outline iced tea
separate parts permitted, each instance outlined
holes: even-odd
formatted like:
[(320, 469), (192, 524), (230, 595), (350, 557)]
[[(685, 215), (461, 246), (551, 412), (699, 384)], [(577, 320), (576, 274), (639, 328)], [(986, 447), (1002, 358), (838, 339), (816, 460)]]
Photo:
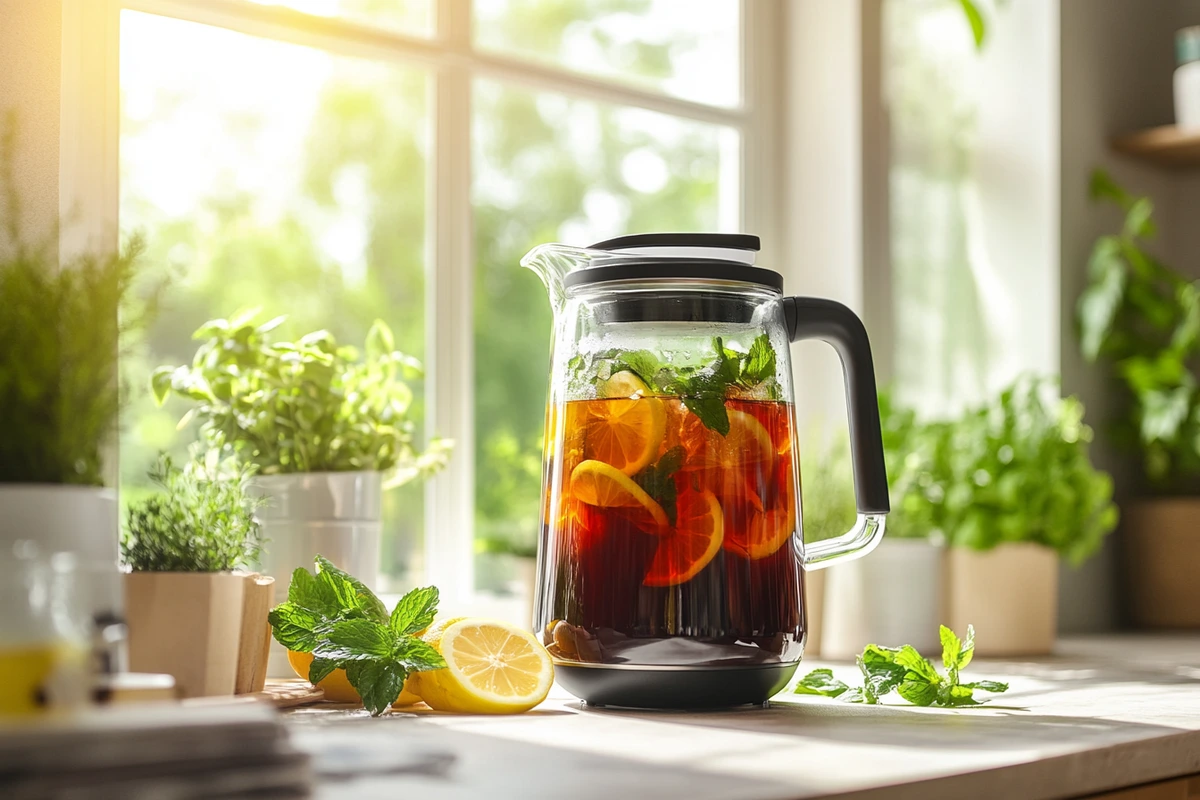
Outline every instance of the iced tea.
[(633, 372), (619, 371), (604, 379), (600, 398), (565, 401), (559, 419), (549, 419), (549, 434), (557, 438), (556, 457), (546, 463), (547, 494), (543, 526), (543, 591), (538, 616), (545, 642), (555, 657), (566, 662), (656, 665), (740, 665), (795, 660), (803, 638), (802, 581), (795, 550), (798, 480), (792, 434), (793, 410), (790, 404), (740, 391), (716, 397), (654, 391)]

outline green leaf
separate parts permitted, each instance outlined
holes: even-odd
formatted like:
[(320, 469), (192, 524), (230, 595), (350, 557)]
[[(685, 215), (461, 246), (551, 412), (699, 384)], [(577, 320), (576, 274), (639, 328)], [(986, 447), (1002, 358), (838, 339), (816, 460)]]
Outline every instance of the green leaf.
[(368, 360), (377, 360), (389, 355), (395, 350), (394, 338), (391, 330), (382, 320), (376, 319), (367, 334), (365, 345), (366, 353)]
[(708, 394), (701, 396), (687, 396), (683, 398), (684, 404), (700, 421), (705, 427), (718, 432), (723, 436), (728, 435), (730, 428), (730, 424), (723, 393), (718, 395)]
[(940, 639), (942, 647), (942, 658), (944, 667), (948, 670), (957, 670), (959, 667), (960, 651), (962, 643), (958, 636), (949, 628), (944, 625), (940, 625)]
[(287, 649), (299, 652), (312, 652), (318, 643), (317, 629), (324, 621), (321, 616), (311, 611), (288, 602), (280, 605), (270, 611), (268, 617), (274, 638)]
[(428, 643), (413, 636), (408, 636), (401, 639), (394, 648), (392, 658), (401, 663), (411, 672), (423, 672), (446, 668), (447, 664), (442, 656)]
[(364, 706), (374, 717), (385, 713), (399, 697), (408, 674), (402, 665), (388, 661), (357, 661), (347, 665), (346, 670), (348, 680), (362, 698)]
[(1094, 200), (1110, 200), (1124, 207), (1130, 203), (1130, 198), (1127, 192), (1119, 186), (1105, 170), (1095, 169), (1091, 174), (1089, 186), (1089, 195)]
[(930, 706), (937, 702), (939, 693), (937, 685), (923, 678), (913, 678), (910, 672), (910, 677), (900, 684), (898, 691), (901, 697), (917, 706)]
[(655, 388), (655, 378), (661, 366), (658, 357), (648, 350), (624, 351), (617, 358), (618, 363), (616, 371), (624, 369), (633, 373), (651, 389)]
[(959, 0), (963, 12), (970, 26), (976, 49), (982, 49), (986, 35), (986, 23), (980, 10), (973, 0)]
[(386, 624), (389, 616), (385, 606), (371, 590), (358, 580), (334, 565), (323, 556), (317, 555), (315, 559), (319, 571), (318, 576), (335, 594), (342, 609), (358, 609), (370, 620)]
[(858, 703), (877, 704), (877, 698), (868, 696), (863, 688), (853, 688), (838, 696), (838, 700), (849, 703)]
[(747, 358), (742, 367), (742, 382), (749, 384), (756, 384), (775, 377), (776, 371), (776, 354), (767, 334), (762, 334), (753, 341)]
[(1156, 231), (1152, 216), (1154, 210), (1152, 201), (1147, 197), (1140, 197), (1129, 207), (1124, 225), (1124, 235), (1130, 237), (1151, 238), (1155, 235)]
[(403, 635), (412, 634), (425, 629), (432, 623), (436, 615), (439, 598), (438, 588), (432, 586), (411, 590), (399, 600), (390, 617), (389, 625), (396, 634)]
[(948, 687), (944, 695), (938, 699), (938, 704), (949, 707), (969, 706), (980, 705), (981, 703), (973, 698), (973, 689), (965, 685), (954, 685)]
[(795, 694), (816, 695), (831, 697), (838, 697), (849, 690), (848, 685), (834, 677), (831, 669), (821, 668), (810, 672), (796, 685), (794, 690)]
[(312, 684), (316, 685), (326, 678), (330, 674), (340, 667), (337, 661), (320, 658), (314, 658), (310, 665), (308, 679)]
[(316, 575), (301, 567), (294, 570), (288, 590), (288, 602), (292, 605), (312, 611), (329, 618), (336, 617), (342, 610), (337, 594), (324, 582), (319, 580)]
[(390, 657), (396, 644), (396, 636), (388, 626), (364, 619), (352, 619), (335, 622), (313, 651), (315, 657), (334, 661), (340, 663), (373, 659), (384, 659)]
[(1006, 692), (1010, 686), (1007, 683), (988, 680), (981, 680), (973, 682), (961, 684), (961, 685), (970, 689), (977, 689), (995, 693), (999, 693)]
[(958, 670), (966, 668), (972, 661), (975, 647), (975, 630), (970, 622), (967, 626), (967, 634), (961, 645), (958, 660)]
[(908, 672), (906, 668), (895, 661), (895, 651), (872, 644), (867, 646), (857, 660), (859, 666), (864, 675), (867, 694), (877, 697), (881, 697), (896, 689), (904, 680)]
[(662, 506), (671, 524), (675, 524), (677, 512), (677, 487), (673, 476), (682, 466), (686, 453), (682, 446), (676, 445), (663, 454), (659, 461), (633, 476), (634, 481), (649, 495)]
[(175, 368), (168, 366), (163, 366), (155, 369), (152, 374), (151, 379), (151, 388), (156, 404), (161, 407), (170, 393), (172, 388), (173, 378)]

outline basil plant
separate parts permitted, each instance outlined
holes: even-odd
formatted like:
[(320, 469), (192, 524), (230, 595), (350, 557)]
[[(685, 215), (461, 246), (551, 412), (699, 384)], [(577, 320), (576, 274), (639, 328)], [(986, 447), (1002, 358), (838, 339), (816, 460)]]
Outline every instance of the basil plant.
[(323, 330), (310, 333), (293, 342), (273, 342), (270, 333), (284, 321), (284, 316), (256, 325), (257, 309), (230, 318), (208, 321), (192, 337), (202, 341), (189, 365), (158, 367), (150, 383), (160, 406), (172, 394), (194, 403), (179, 424), (181, 428), (194, 418), (201, 422), (201, 436), (211, 448), (230, 450), (264, 475), (316, 472), (377, 471), (388, 473), (386, 487), (394, 487), (434, 472), (446, 464), (453, 442), (436, 438), (422, 454), (414, 444), (414, 424), (409, 415), (414, 393), (405, 381), (421, 377), (420, 362), (396, 350), (390, 328), (378, 319), (367, 334), (364, 352), (339, 344), (331, 333)]

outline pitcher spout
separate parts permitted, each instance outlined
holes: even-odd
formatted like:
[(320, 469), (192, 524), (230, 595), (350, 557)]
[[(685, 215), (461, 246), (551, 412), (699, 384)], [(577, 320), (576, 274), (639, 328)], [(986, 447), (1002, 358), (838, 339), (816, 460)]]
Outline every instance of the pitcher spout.
[(543, 244), (534, 248), (522, 258), (520, 264), (536, 273), (546, 287), (552, 309), (557, 316), (565, 301), (564, 279), (570, 272), (586, 266), (592, 254), (585, 249), (558, 244)]

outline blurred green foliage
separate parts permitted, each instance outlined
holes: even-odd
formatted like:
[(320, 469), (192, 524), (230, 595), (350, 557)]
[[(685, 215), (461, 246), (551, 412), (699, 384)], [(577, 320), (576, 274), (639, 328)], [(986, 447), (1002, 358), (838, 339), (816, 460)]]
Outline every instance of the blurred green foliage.
[(1156, 258), (1146, 247), (1156, 234), (1151, 198), (1131, 195), (1115, 183), (1108, 174), (1098, 169), (1091, 177), (1091, 198), (1115, 203), (1124, 213), (1124, 223), (1119, 233), (1102, 236), (1094, 244), (1089, 261), (1089, 281), (1077, 304), (1082, 353), (1092, 363), (1102, 358), (1108, 360), (1133, 399), (1128, 414), (1117, 427), (1118, 440), (1141, 451), (1145, 473), (1157, 489), (1193, 494), (1200, 493), (1200, 386), (1197, 379), (1197, 357), (1200, 353), (1200, 282), (1189, 279)]
[(132, 238), (119, 253), (85, 254), (60, 265), (56, 237), (36, 246), (25, 241), (18, 226), (22, 209), (13, 172), (17, 128), (15, 113), (0, 121), (0, 232), (0, 369), (0, 419), (4, 419), (4, 431), (0, 438), (0, 483), (103, 485), (102, 450), (115, 430), (124, 395), (117, 374), (121, 335), (130, 336), (144, 320), (148, 307), (136, 303), (131, 289), (140, 267), (143, 246), (139, 238)]
[(423, 455), (413, 445), (414, 425), (409, 415), (414, 393), (403, 379), (422, 376), (420, 361), (395, 350), (392, 331), (378, 319), (367, 334), (364, 359), (355, 347), (339, 346), (333, 334), (321, 329), (292, 342), (271, 342), (269, 334), (283, 322), (282, 316), (256, 325), (257, 308), (233, 317), (208, 321), (193, 336), (203, 341), (189, 365), (158, 367), (150, 379), (159, 404), (172, 394), (194, 402), (181, 424), (195, 417), (202, 421), (201, 433), (209, 447), (219, 452), (228, 450), (266, 475), (307, 472), (380, 471), (392, 487), (430, 474), (444, 466), (450, 450), (448, 442), (433, 440)]
[[(921, 422), (911, 411), (893, 408), (887, 396), (880, 397), (892, 509), (887, 525), (887, 536), (943, 538), (948, 544), (986, 550), (1006, 542), (1032, 542), (1052, 548), (1076, 565), (1094, 553), (1117, 522), (1111, 477), (1092, 466), (1087, 449), (1094, 433), (1083, 421), (1084, 407), (1076, 397), (1058, 399), (1056, 382), (1024, 376), (990, 400), (950, 420)], [(854, 518), (847, 444), (841, 441), (818, 460), (817, 486), (805, 485), (804, 523), (806, 540), (845, 532)], [(813, 470), (805, 466), (806, 481)]]

